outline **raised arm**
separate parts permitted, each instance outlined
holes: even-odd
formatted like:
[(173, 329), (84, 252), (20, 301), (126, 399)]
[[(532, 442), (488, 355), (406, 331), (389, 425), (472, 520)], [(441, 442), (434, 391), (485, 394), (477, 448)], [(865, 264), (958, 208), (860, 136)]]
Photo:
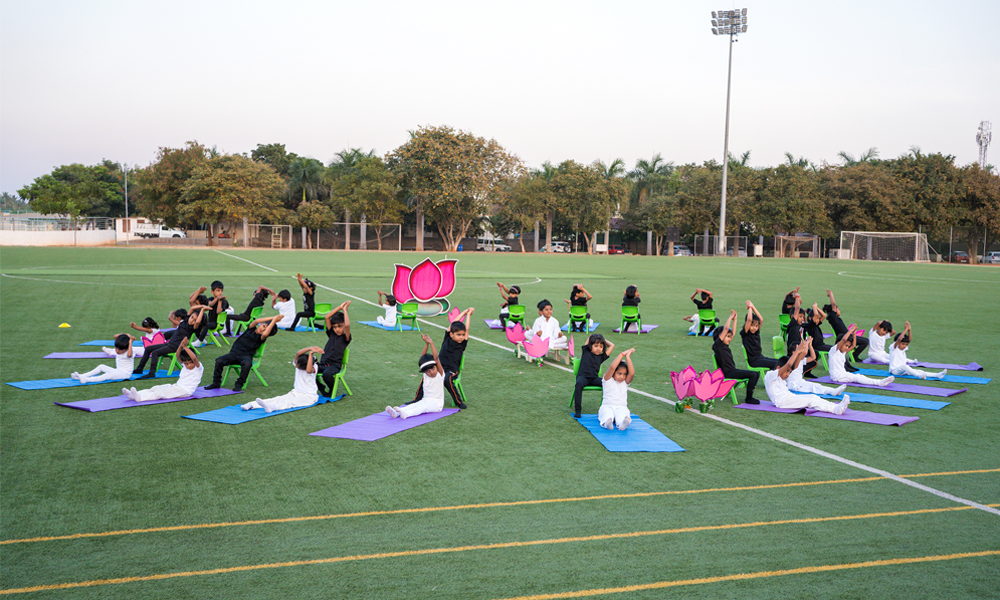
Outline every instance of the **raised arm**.
[(578, 285), (579, 290), (583, 292), (586, 296), (586, 300), (588, 301), (592, 299), (593, 297), (582, 285)]
[(808, 351), (808, 347), (812, 345), (808, 341), (804, 340), (797, 345), (795, 350), (789, 358), (785, 365), (778, 370), (778, 374), (781, 379), (787, 379), (788, 375), (793, 371)]
[(207, 287), (201, 286), (189, 296), (189, 306), (196, 306), (197, 302), (197, 297), (207, 290)]
[(845, 354), (850, 351), (851, 345), (849, 339), (853, 337), (856, 329), (856, 325), (851, 325), (846, 333), (836, 345), (837, 349), (841, 352)]
[(634, 373), (634, 369), (629, 356), (635, 351), (635, 347), (622, 352), (617, 356), (613, 360), (603, 377), (604, 380), (611, 380), (613, 377), (615, 372), (622, 361), (625, 360), (628, 371), (625, 381), (627, 383), (631, 383)]
[(304, 279), (300, 273), (298, 273), (297, 278), (300, 286), (302, 290), (305, 295), (313, 295), (313, 290), (305, 283)]
[(463, 320), (464, 315), (464, 323), (468, 332), (471, 326), (471, 317), (474, 312), (474, 307), (469, 307), (459, 315), (459, 320)]
[[(132, 345), (136, 338), (130, 334), (124, 334), (128, 336), (129, 340), (129, 344), (127, 353), (127, 357), (132, 358), (133, 356), (133, 345)], [(114, 338), (117, 338), (117, 336), (122, 334), (115, 334)]]
[(502, 282), (496, 282), (502, 297), (505, 301), (509, 300), (508, 292), (508, 288)]
[(828, 289), (826, 292), (830, 302), (831, 309), (835, 312), (839, 314), (839, 310), (832, 291)]
[(145, 333), (150, 333), (152, 332), (152, 328), (147, 328), (137, 325), (133, 322), (130, 323), (131, 328), (135, 329), (135, 330), (144, 332)]
[(295, 356), (295, 360), (293, 364), (297, 363), (298, 357), (305, 353), (309, 354), (307, 361), (306, 372), (310, 374), (315, 373), (314, 364), (314, 354), (323, 354), (323, 349), (315, 346), (304, 348), (298, 351)]
[(188, 347), (189, 343), (189, 337), (184, 337), (177, 351), (177, 354), (179, 357), (181, 352), (185, 353), (193, 363), (196, 369), (201, 365), (196, 354)]
[(194, 316), (194, 313), (197, 312), (197, 316), (193, 324), (189, 322), (195, 330), (199, 327), (204, 315), (204, 311), (208, 309), (208, 306), (199, 305), (192, 307), (192, 310), (189, 316), (189, 319)]
[(900, 337), (909, 337), (911, 345), (913, 341), (913, 337), (911, 328), (910, 323), (906, 320), (903, 335)]
[(723, 330), (719, 336), (725, 335), (729, 331), (735, 331), (734, 327), (738, 317), (737, 311), (735, 309), (731, 309), (731, 312), (724, 325)]
[(262, 340), (268, 338), (274, 330), (278, 321), (283, 317), (279, 314), (272, 317), (266, 318), (262, 320), (268, 323), (261, 336)]

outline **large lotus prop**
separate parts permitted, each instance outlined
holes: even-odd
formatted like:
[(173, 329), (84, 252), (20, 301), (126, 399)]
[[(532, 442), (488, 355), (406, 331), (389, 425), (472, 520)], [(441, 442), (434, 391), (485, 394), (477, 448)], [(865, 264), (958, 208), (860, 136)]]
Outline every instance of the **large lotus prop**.
[(516, 345), (520, 344), (524, 349), (528, 356), (534, 359), (541, 359), (547, 354), (549, 346), (549, 338), (542, 338), (535, 336), (526, 337), (522, 325), (519, 322), (512, 327), (505, 328), (505, 333), (509, 342)]
[(416, 301), (418, 305), (417, 315), (427, 317), (440, 315), (447, 312), (450, 306), (446, 298), (454, 291), (456, 284), (455, 268), (458, 261), (454, 259), (446, 259), (435, 263), (427, 257), (414, 268), (401, 264), (395, 264), (395, 274), (391, 289), (398, 303)]
[(671, 371), (671, 381), (679, 401), (675, 406), (676, 412), (682, 412), (686, 408), (692, 408), (692, 396), (700, 400), (699, 410), (704, 413), (713, 408), (715, 399), (726, 397), (738, 380), (726, 380), (721, 370), (709, 371), (699, 374), (693, 367), (689, 366), (679, 373)]

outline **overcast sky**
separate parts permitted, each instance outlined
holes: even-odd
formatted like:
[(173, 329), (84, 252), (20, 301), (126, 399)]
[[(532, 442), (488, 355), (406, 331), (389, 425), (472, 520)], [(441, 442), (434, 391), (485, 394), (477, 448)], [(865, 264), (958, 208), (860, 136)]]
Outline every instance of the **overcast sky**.
[[(960, 166), (977, 160), (976, 130), (983, 119), (1000, 124), (1000, 37), (994, 31), (999, 5), (984, 0), (922, 1), (856, 0), (810, 1), (762, 0), (740, 5), (699, 0), (522, 2), (428, 1), (173, 1), (0, 0), (0, 191), (13, 192), (64, 163), (94, 164), (104, 158), (141, 166), (151, 164), (159, 147), (179, 147), (191, 139), (229, 153), (249, 153), (257, 144), (284, 143), (288, 151), (329, 162), (337, 151), (354, 146), (384, 154), (408, 140), (408, 131), (426, 125), (446, 125), (495, 140), (528, 163), (624, 159), (628, 167), (657, 153), (677, 164), (723, 158), (728, 37), (711, 35), (711, 10), (748, 7), (748, 30), (733, 47), (730, 151), (736, 154), (751, 151), (751, 166), (779, 165), (787, 152), (817, 163), (837, 163), (839, 150), (857, 155), (874, 146), (885, 159), (906, 153), (910, 147), (953, 155)], [(1000, 137), (989, 161), (1000, 164)]]

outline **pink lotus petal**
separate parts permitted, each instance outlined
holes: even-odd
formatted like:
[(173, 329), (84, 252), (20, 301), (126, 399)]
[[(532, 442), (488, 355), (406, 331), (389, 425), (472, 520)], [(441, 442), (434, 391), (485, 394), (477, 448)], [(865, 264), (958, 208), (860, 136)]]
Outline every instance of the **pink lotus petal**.
[(441, 287), (441, 271), (428, 257), (413, 268), (409, 275), (409, 288), (410, 292), (417, 300), (424, 301), (428, 301), (438, 297), (438, 292)]
[[(725, 379), (724, 373), (719, 369), (710, 372), (710, 377), (712, 382), (720, 385)], [(708, 373), (708, 371), (705, 372)]]
[(726, 381), (723, 381), (716, 392), (715, 398), (724, 398), (732, 389), (738, 382), (737, 380), (730, 380)]
[(690, 382), (695, 379), (698, 375), (697, 371), (691, 366), (687, 366), (681, 373), (682, 376), (681, 381), (684, 382)]
[(676, 394), (679, 400), (683, 400), (691, 395), (691, 384), (690, 380), (686, 381), (683, 378), (687, 372), (686, 370), (679, 373), (675, 372), (671, 372), (671, 380)]
[(536, 358), (544, 357), (548, 351), (550, 338), (541, 338), (533, 335), (532, 338), (523, 342), (524, 347), (529, 356)]
[(395, 273), (391, 288), (393, 294), (398, 303), (403, 303), (410, 300), (414, 297), (410, 292), (408, 280), (411, 273), (411, 268), (405, 265), (399, 264), (395, 264)]
[(458, 320), (459, 316), (462, 312), (456, 307), (447, 313), (449, 323), (455, 322), (454, 321)]
[(568, 344), (568, 352), (570, 356), (571, 357), (575, 357), (575, 347), (574, 340), (572, 334), (571, 335)]
[(712, 379), (712, 375), (708, 370), (692, 381), (692, 387), (694, 394), (699, 400), (706, 401), (716, 397), (716, 393), (719, 387), (719, 382)]
[(441, 279), (440, 288), (435, 297), (440, 298), (446, 298), (455, 288), (457, 280), (455, 272), (455, 268), (458, 261), (455, 259), (440, 260), (436, 265), (439, 269), (441, 274)]
[(523, 342), (525, 339), (523, 328), (521, 324), (517, 323), (513, 328), (509, 327), (505, 328), (506, 335), (509, 342), (515, 344)]

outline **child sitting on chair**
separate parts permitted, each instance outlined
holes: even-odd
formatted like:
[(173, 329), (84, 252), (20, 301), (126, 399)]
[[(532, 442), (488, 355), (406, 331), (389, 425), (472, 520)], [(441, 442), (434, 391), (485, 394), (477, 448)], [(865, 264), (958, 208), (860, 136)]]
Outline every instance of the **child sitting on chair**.
[[(699, 288), (695, 290), (690, 299), (695, 304), (698, 311), (705, 310), (711, 310), (713, 307), (713, 292)], [(700, 313), (692, 316), (691, 321), (693, 322), (692, 329), (697, 335), (705, 335), (716, 327), (714, 322), (710, 327), (706, 325), (704, 329), (700, 328)], [(716, 318), (716, 323), (719, 321)], [(698, 298), (700, 294), (700, 301)]]
[(115, 346), (116, 354), (114, 367), (106, 365), (99, 365), (94, 369), (83, 374), (73, 372), (70, 377), (83, 383), (128, 380), (134, 371), (134, 363), (132, 343), (136, 338), (128, 334), (115, 334)]
[(547, 299), (544, 299), (537, 304), (539, 316), (534, 322), (531, 328), (526, 334), (528, 336), (535, 336), (541, 339), (549, 339), (549, 349), (552, 350), (568, 349), (568, 339), (563, 335), (558, 321), (553, 316), (553, 308), (551, 304)]
[[(441, 412), (444, 407), (444, 371), (435, 348), (431, 339), (427, 334), (421, 334), (421, 338), (425, 343), (424, 349), (418, 361), (418, 367), (423, 376), (415, 398), (412, 403), (395, 407), (387, 406), (385, 410), (392, 418), (400, 417), (404, 419), (426, 413)], [(426, 353), (428, 349), (432, 350), (430, 354)]]
[(804, 359), (809, 349), (810, 344), (806, 341), (801, 341), (791, 356), (782, 356), (778, 362), (778, 368), (770, 371), (764, 377), (765, 387), (768, 397), (776, 407), (796, 409), (801, 408), (808, 408), (840, 415), (845, 412), (849, 404), (849, 396), (845, 394), (841, 402), (837, 404), (825, 400), (814, 394), (794, 394), (787, 388), (787, 379), (795, 364)]
[(760, 377), (759, 371), (737, 369), (729, 346), (734, 337), (733, 329), (738, 317), (736, 310), (731, 310), (731, 314), (723, 326), (718, 329), (714, 336), (713, 351), (717, 367), (721, 369), (725, 378), (747, 380), (745, 403), (750, 404), (759, 404), (759, 400), (755, 399), (753, 394)]
[(746, 301), (747, 311), (745, 323), (740, 332), (742, 342), (747, 358), (748, 365), (752, 367), (774, 369), (777, 364), (777, 360), (763, 356), (761, 342), (759, 332), (762, 322), (762, 318), (752, 302), (748, 300)]
[(323, 384), (319, 388), (320, 394), (329, 397), (334, 385), (336, 374), (341, 371), (343, 364), (343, 359), (345, 351), (352, 340), (348, 310), (351, 301), (345, 301), (325, 315), (324, 319), (326, 332), (328, 339), (323, 351), (323, 355), (319, 365), (318, 373), (322, 375)]
[(292, 324), (297, 321), (296, 314), (296, 306), (295, 302), (292, 298), (289, 290), (283, 288), (272, 300), (272, 308), (278, 311), (281, 318), (277, 323), (277, 327), (283, 329), (292, 329)]
[(886, 352), (885, 345), (888, 340), (894, 333), (891, 322), (882, 319), (871, 328), (869, 335), (868, 358), (875, 363), (888, 365), (890, 360), (890, 355)]
[[(377, 317), (377, 322), (384, 327), (395, 328), (397, 320), (397, 301), (393, 295), (378, 291), (378, 304), (385, 307), (385, 315)], [(383, 302), (383, 296), (385, 299)]]
[(893, 376), (878, 380), (863, 376), (858, 373), (848, 372), (845, 367), (847, 353), (854, 349), (856, 343), (855, 326), (852, 325), (845, 336), (834, 346), (829, 350), (829, 375), (832, 380), (839, 383), (858, 383), (883, 387), (889, 384), (894, 380)]
[(255, 308), (262, 307), (268, 295), (274, 295), (274, 292), (263, 286), (259, 286), (254, 293), (253, 297), (244, 312), (240, 314), (228, 314), (226, 320), (226, 334), (231, 335), (233, 330), (232, 325), (232, 321), (246, 322), (251, 320), (251, 313)]
[(520, 304), (518, 298), (521, 290), (516, 284), (509, 287), (504, 286), (501, 282), (496, 282), (501, 295), (504, 300), (500, 307), (499, 320), (502, 328), (506, 328), (506, 322), (509, 315), (509, 306)]
[(897, 335), (894, 342), (890, 347), (889, 371), (893, 375), (916, 377), (923, 380), (928, 379), (943, 379), (947, 374), (947, 369), (941, 371), (937, 373), (931, 373), (910, 367), (909, 363), (914, 361), (907, 359), (906, 352), (912, 338), (910, 323), (907, 320), (903, 332)]
[(627, 403), (627, 390), (633, 379), (635, 370), (631, 360), (631, 354), (635, 351), (635, 347), (619, 353), (603, 376), (603, 400), (598, 412), (598, 420), (601, 426), (610, 430), (616, 426), (620, 431), (628, 428), (631, 422), (631, 418)]
[(582, 406), (582, 393), (585, 387), (603, 385), (600, 375), (601, 364), (609, 358), (615, 344), (604, 339), (603, 335), (594, 333), (590, 336), (586, 345), (584, 345), (577, 372), (574, 395), (574, 418), (580, 418)]
[(152, 379), (156, 377), (158, 364), (160, 358), (176, 352), (184, 340), (189, 338), (199, 327), (203, 318), (207, 306), (192, 307), (190, 314), (182, 308), (168, 314), (168, 319), (177, 327), (168, 337), (166, 342), (162, 344), (149, 346), (137, 366), (136, 371), (141, 373), (144, 369), (146, 362), (150, 359), (152, 364), (148, 373), (142, 375), (137, 379)]
[[(162, 334), (155, 320), (148, 316), (142, 321), (141, 326), (131, 322), (130, 327), (135, 330), (144, 332), (144, 335), (140, 336), (143, 346), (133, 348), (133, 357), (141, 357), (144, 355), (145, 347), (165, 343), (167, 338)], [(117, 356), (117, 348), (102, 347), (102, 351), (109, 357), (113, 358)]]
[[(586, 291), (582, 284), (577, 283), (573, 286), (569, 299), (565, 300), (568, 303), (569, 307), (578, 306), (586, 307), (589, 300), (592, 299), (592, 295)], [(570, 331), (584, 331), (583, 325), (579, 325), (571, 319), (570, 324)], [(588, 312), (585, 317), (587, 320), (586, 326), (588, 330), (592, 327), (592, 321)]]
[(204, 368), (193, 351), (188, 346), (188, 338), (184, 338), (177, 351), (177, 355), (182, 367), (177, 382), (172, 384), (157, 385), (145, 390), (139, 390), (135, 387), (122, 389), (123, 395), (138, 402), (165, 399), (182, 398), (190, 396), (194, 393), (200, 384), (203, 374)]
[(462, 363), (462, 358), (468, 342), (471, 319), (474, 309), (470, 307), (460, 313), (457, 319), (452, 322), (444, 337), (439, 355), (439, 361), (443, 368), (444, 380), (444, 385), (453, 398), (455, 405), (462, 409), (466, 409), (467, 407), (454, 383), (455, 379), (459, 377)]
[[(622, 302), (622, 306), (633, 306), (638, 307), (641, 300), (640, 295), (635, 285), (630, 285), (625, 290)], [(626, 322), (622, 329), (622, 333), (626, 332), (629, 326), (633, 322)], [(636, 316), (641, 319), (641, 314)]]
[(315, 373), (314, 354), (322, 354), (322, 349), (318, 347), (308, 347), (300, 350), (296, 353), (293, 362), (295, 369), (295, 377), (292, 391), (284, 395), (268, 399), (258, 398), (254, 401), (241, 405), (242, 410), (250, 410), (263, 408), (267, 413), (293, 408), (309, 406), (316, 403), (318, 399), (318, 390)]
[(297, 278), (303, 293), (303, 311), (295, 314), (294, 320), (286, 330), (294, 331), (297, 324), (300, 319), (311, 319), (315, 317), (315, 294), (316, 284), (308, 279), (303, 278), (299, 272)]
[(252, 369), (253, 357), (256, 352), (276, 330), (276, 323), (281, 318), (281, 314), (270, 317), (259, 318), (250, 323), (245, 331), (233, 343), (229, 353), (218, 357), (215, 362), (212, 383), (204, 388), (208, 390), (221, 388), (223, 371), (227, 366), (240, 364), (239, 375), (232, 389), (236, 391), (241, 391)]

